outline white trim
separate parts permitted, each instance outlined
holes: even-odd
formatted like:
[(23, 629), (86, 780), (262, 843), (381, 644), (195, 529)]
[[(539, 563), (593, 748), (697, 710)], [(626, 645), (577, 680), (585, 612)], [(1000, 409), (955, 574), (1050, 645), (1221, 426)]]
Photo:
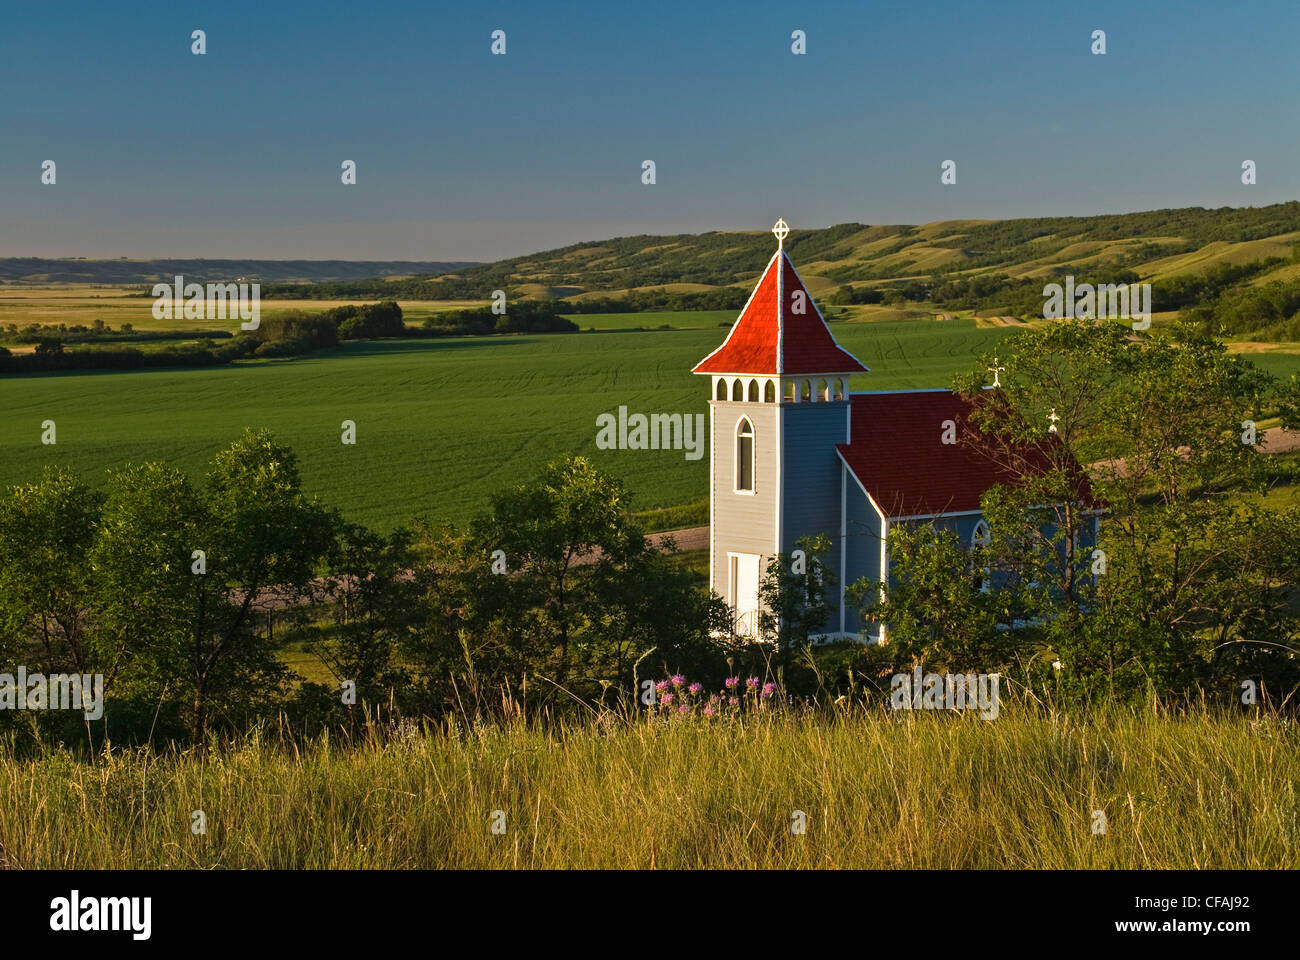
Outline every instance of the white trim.
[[(731, 434), (731, 440), (734, 459), (733, 468), (733, 494), (754, 496), (757, 492), (757, 477), (756, 473), (757, 459), (757, 432), (752, 419), (748, 414), (742, 414), (736, 421)], [(739, 488), (737, 484), (740, 464), (739, 455), (740, 425), (742, 423), (749, 423), (751, 444), (750, 457), (750, 478), (752, 487), (747, 490)]]
[(854, 396), (894, 395), (901, 394), (953, 393), (949, 388), (926, 388), (924, 389), (888, 390), (874, 391), (857, 391), (850, 394)]
[(982, 509), (973, 509), (971, 510), (917, 514), (907, 516), (891, 517), (890, 519), (896, 522), (966, 516), (982, 514)]
[[(880, 576), (882, 599), (886, 593), (889, 573), (888, 564), (888, 549), (887, 545), (889, 530), (889, 520), (882, 515), (880, 545)], [(877, 636), (877, 643), (883, 644), (887, 641), (886, 626), (882, 619), (879, 625)]]
[[(846, 592), (847, 534), (847, 474), (849, 470), (847, 463), (841, 458), (842, 471), (841, 482), (841, 561), (840, 584), (840, 633), (844, 635), (846, 614), (845, 609)], [(846, 402), (845, 439), (846, 446), (851, 442), (851, 426), (852, 404)], [(847, 400), (847, 378), (843, 382), (843, 397)]]
[(836, 454), (847, 468), (862, 492), (867, 498), (883, 521), (898, 522), (945, 517), (952, 517), (981, 514), (982, 510), (957, 511), (948, 513), (919, 514), (907, 516), (887, 517), (877, 502), (865, 487), (841, 451), (837, 449)]
[(847, 535), (847, 466), (842, 463), (841, 474), (841, 501), (840, 546), (841, 557), (840, 570), (839, 609), (840, 614), (839, 618), (840, 636), (844, 634), (846, 623), (845, 598), (846, 585)]
[[(850, 402), (850, 397), (860, 395), (848, 392), (848, 378), (861, 373), (861, 371), (855, 371), (851, 373), (841, 372), (792, 374), (788, 373), (779, 375), (771, 373), (740, 372), (695, 374), (701, 376), (708, 376), (719, 379), (735, 378), (752, 379), (775, 379), (778, 387), (783, 387), (786, 382), (801, 382), (805, 379), (815, 379), (821, 377), (845, 379), (845, 392), (843, 400), (829, 402)], [(933, 391), (883, 391), (902, 393), (929, 392)], [(778, 402), (784, 402), (784, 395), (783, 390), (778, 397)], [(716, 382), (712, 388), (716, 393)]]
[(836, 453), (844, 466), (849, 469), (850, 474), (852, 475), (857, 485), (865, 497), (871, 501), (873, 507), (883, 518), (883, 513), (863, 485), (860, 479), (848, 464), (841, 450), (836, 449)]
[[(863, 485), (844, 457), (843, 453), (837, 449), (836, 452), (842, 463), (843, 468), (853, 477), (858, 487), (876, 512), (881, 524), (879, 578), (882, 585), (882, 594), (887, 580), (888, 572), (887, 568), (888, 562), (887, 545), (889, 520), (879, 505)], [(877, 644), (886, 642), (886, 630), (883, 621), (879, 626), (879, 630), (876, 640)], [(843, 595), (843, 584), (841, 590)]]
[[(970, 540), (972, 551), (977, 547), (987, 547), (991, 542), (991, 530), (985, 518), (981, 517), (973, 527)], [(981, 583), (980, 592), (986, 594), (991, 591), (991, 571), (990, 567), (983, 567), (981, 574)], [(981, 537), (981, 527), (984, 532)]]
[(709, 471), (709, 523), (710, 527), (709, 542), (709, 587), (711, 592), (716, 592), (715, 581), (715, 566), (717, 529), (715, 515), (716, 490), (715, 485), (716, 449), (716, 404), (711, 402), (709, 406), (711, 447)]
[[(1099, 540), (1100, 532), (1099, 528), (1100, 524), (1100, 511), (1095, 511), (1093, 517), (1093, 544), (1094, 552), (1100, 549), (1099, 544)], [(1099, 574), (1092, 574), (1093, 587), (1097, 585)]]
[[(776, 299), (777, 313), (777, 325), (776, 366), (778, 376), (784, 373), (784, 358), (783, 354), (784, 338), (783, 320), (784, 314), (784, 288), (783, 277), (784, 271), (778, 263), (777, 280), (777, 295)], [(779, 243), (778, 247), (777, 256), (783, 260), (788, 260), (783, 251), (783, 243)]]
[(740, 320), (744, 316), (768, 272), (771, 268), (772, 264), (781, 253), (780, 248), (772, 256), (767, 265), (761, 273), (759, 279), (729, 332), (721, 345), (695, 365), (692, 369), (693, 374), (698, 373), (703, 376), (706, 372), (697, 370), (704, 363), (723, 350), (737, 329)]
[(774, 506), (774, 555), (780, 555), (783, 530), (783, 515), (784, 463), (785, 465), (783, 434), (783, 422), (786, 410), (785, 403), (776, 404), (775, 434), (777, 470), (774, 482), (775, 491)]

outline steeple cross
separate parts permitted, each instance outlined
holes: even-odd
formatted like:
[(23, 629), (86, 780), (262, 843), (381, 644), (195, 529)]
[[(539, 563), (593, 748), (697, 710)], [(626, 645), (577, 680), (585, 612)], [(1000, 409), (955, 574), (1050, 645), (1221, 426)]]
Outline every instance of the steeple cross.
[(783, 242), (789, 232), (789, 227), (783, 218), (779, 218), (772, 229), (772, 231), (778, 240), (778, 251), (783, 250)]
[(994, 388), (1001, 387), (1000, 378), (1000, 372), (1005, 372), (1006, 368), (1003, 366), (999, 366), (997, 357), (995, 355), (994, 360), (994, 366), (988, 369), (994, 373), (994, 380), (992, 385)]

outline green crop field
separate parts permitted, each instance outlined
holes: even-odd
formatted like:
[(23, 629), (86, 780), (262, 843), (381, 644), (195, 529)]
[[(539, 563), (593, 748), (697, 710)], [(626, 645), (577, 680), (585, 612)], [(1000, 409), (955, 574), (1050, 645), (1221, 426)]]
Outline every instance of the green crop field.
[(583, 330), (653, 330), (665, 325), (676, 329), (716, 329), (721, 331), (719, 340), (727, 334), (720, 324), (729, 326), (736, 320), (738, 311), (730, 310), (715, 311), (672, 311), (624, 313), (570, 314), (564, 315)]
[[(629, 484), (635, 510), (698, 502), (707, 496), (707, 459), (687, 460), (683, 451), (602, 451), (595, 449), (596, 417), (626, 404), (630, 413), (707, 413), (707, 385), (689, 373), (691, 366), (721, 343), (725, 329), (707, 329), (352, 343), (317, 355), (285, 361), (243, 363), (217, 368), (59, 374), (0, 378), (0, 485), (32, 480), (46, 463), (66, 464), (97, 485), (109, 465), (152, 459), (171, 461), (198, 477), (211, 456), (248, 426), (269, 428), (299, 453), (306, 489), (360, 522), (385, 530), (420, 514), (463, 521), (498, 492), (565, 451), (585, 455)], [(940, 387), (1013, 330), (976, 328), (971, 319), (886, 323), (838, 323), (831, 326), (840, 342), (872, 369), (851, 384), (857, 390)], [(1251, 357), (1277, 374), (1300, 370), (1300, 358), (1285, 353)], [(358, 441), (354, 447), (339, 442), (342, 420), (356, 421)], [(48, 418), (57, 422), (57, 445), (41, 445), (41, 423)]]

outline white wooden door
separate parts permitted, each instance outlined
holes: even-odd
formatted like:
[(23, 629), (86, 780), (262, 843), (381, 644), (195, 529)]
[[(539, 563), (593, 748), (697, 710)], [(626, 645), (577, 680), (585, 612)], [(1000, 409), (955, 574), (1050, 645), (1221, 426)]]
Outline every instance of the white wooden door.
[(733, 554), (731, 558), (731, 602), (736, 622), (737, 632), (746, 635), (756, 635), (758, 630), (759, 578), (760, 556), (745, 554)]

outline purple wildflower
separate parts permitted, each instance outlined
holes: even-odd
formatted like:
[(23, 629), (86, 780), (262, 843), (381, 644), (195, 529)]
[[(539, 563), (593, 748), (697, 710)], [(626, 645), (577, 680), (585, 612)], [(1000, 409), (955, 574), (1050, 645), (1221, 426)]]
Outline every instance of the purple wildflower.
[(655, 688), (658, 692), (663, 693), (668, 689), (669, 685), (668, 681), (662, 680), (655, 684)]
[(738, 685), (740, 681), (738, 677), (728, 677), (725, 681), (725, 685), (728, 689), (733, 688)]
[(747, 688), (751, 690), (759, 686), (759, 681), (757, 677), (751, 677), (746, 680), (746, 684)]
[(674, 686), (683, 686), (686, 682), (686, 676), (679, 674), (672, 676), (671, 681)]
[(689, 691), (693, 694), (699, 694), (702, 690), (702, 684), (698, 682), (694, 682), (688, 687)]
[(682, 704), (679, 708), (679, 714), (685, 714), (690, 712), (690, 706), (686, 704)]
[(662, 703), (667, 704), (671, 703), (674, 695), (670, 692), (664, 694), (661, 699)]
[(739, 698), (735, 697), (731, 697), (728, 702), (732, 706), (737, 706), (739, 703)]
[(715, 712), (712, 706), (705, 705), (702, 712), (704, 716), (713, 717)]

